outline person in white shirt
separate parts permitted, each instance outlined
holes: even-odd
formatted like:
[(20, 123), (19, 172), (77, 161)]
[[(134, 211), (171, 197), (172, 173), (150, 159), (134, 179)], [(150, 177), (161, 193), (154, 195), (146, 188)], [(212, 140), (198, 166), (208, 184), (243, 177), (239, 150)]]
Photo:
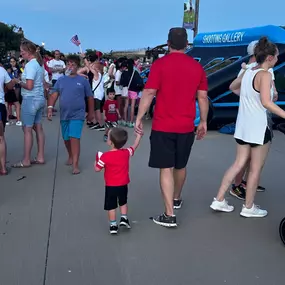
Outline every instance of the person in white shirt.
[(105, 129), (103, 118), (102, 116), (104, 103), (105, 101), (105, 94), (103, 76), (99, 69), (97, 68), (95, 64), (91, 65), (89, 65), (89, 69), (93, 74), (92, 87), (92, 91), (94, 95), (94, 103), (95, 115), (95, 119), (92, 126), (90, 126), (90, 130), (104, 131)]
[(116, 65), (112, 62), (109, 67), (108, 69), (109, 83), (107, 87), (108, 89), (111, 88), (114, 83), (116, 73), (117, 69), (116, 70)]
[(17, 79), (12, 80), (7, 72), (3, 67), (1, 63), (0, 65), (0, 176), (5, 175), (9, 174), (8, 173), (6, 166), (6, 158), (7, 154), (6, 147), (6, 143), (4, 134), (5, 132), (5, 128), (7, 121), (7, 112), (5, 104), (5, 93), (4, 88), (13, 89), (16, 83), (17, 83)]
[(240, 215), (244, 217), (266, 217), (267, 211), (260, 208), (254, 204), (254, 200), (261, 172), (267, 156), (272, 138), (272, 131), (269, 126), (268, 121), (267, 110), (285, 119), (285, 111), (275, 104), (272, 99), (272, 75), (268, 70), (274, 67), (278, 59), (279, 52), (277, 46), (269, 41), (265, 36), (259, 40), (254, 52), (258, 66), (248, 69), (230, 85), (230, 90), (240, 90), (240, 101), (234, 137), (237, 143), (237, 153), (235, 162), (227, 171), (224, 176), (217, 195), (210, 206), (214, 211), (231, 212), (235, 209), (225, 199), (225, 195), (232, 182), (236, 176), (245, 166), (250, 157), (251, 160), (246, 190), (246, 199), (241, 211)]
[(64, 76), (64, 74), (66, 67), (65, 63), (60, 58), (61, 54), (59, 50), (56, 50), (54, 54), (55, 58), (51, 60), (48, 62), (48, 66), (50, 70), (52, 73), (52, 82), (53, 86), (54, 86), (56, 82), (60, 77)]
[[(243, 170), (242, 168), (240, 172), (236, 177), (234, 183), (230, 192), (231, 195), (239, 199), (244, 200), (245, 200), (246, 188), (246, 184), (248, 173), (250, 163), (250, 159)], [(239, 72), (238, 77), (242, 75), (245, 70), (254, 68), (258, 65), (256, 61), (256, 59), (254, 53), (255, 46), (257, 45), (258, 41), (256, 40), (257, 41), (253, 41), (249, 44), (247, 48), (247, 52), (250, 57), (248, 64), (243, 63), (242, 68)], [(272, 77), (272, 86), (271, 90), (273, 99), (273, 101), (277, 101), (278, 97), (278, 93), (275, 87), (275, 83), (274, 82), (275, 78), (273, 69), (271, 67), (268, 71), (271, 73)], [(262, 192), (266, 190), (264, 186), (258, 185), (257, 190), (258, 192)], [(239, 96), (240, 90), (233, 90), (234, 93)]]
[[(121, 119), (123, 117), (124, 113), (124, 105), (122, 101), (122, 90), (123, 88), (120, 83), (123, 69), (126, 68), (121, 64), (126, 60), (124, 59), (118, 59), (118, 61), (116, 63), (115, 83), (114, 85), (115, 97), (118, 103), (118, 107)], [(121, 121), (118, 122), (121, 123)]]

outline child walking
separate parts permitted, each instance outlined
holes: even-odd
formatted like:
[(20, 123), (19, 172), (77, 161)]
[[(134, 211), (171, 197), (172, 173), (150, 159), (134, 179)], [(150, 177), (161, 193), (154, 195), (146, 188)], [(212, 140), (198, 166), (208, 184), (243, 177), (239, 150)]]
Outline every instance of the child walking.
[(105, 130), (104, 141), (106, 142), (108, 138), (108, 134), (111, 128), (117, 127), (118, 125), (118, 119), (122, 119), (121, 118), (119, 111), (118, 104), (117, 100), (115, 100), (115, 90), (111, 88), (109, 88), (108, 90), (107, 88), (107, 93), (108, 99), (105, 101), (103, 111), (104, 114), (103, 114), (105, 122)]
[(121, 128), (114, 128), (109, 131), (108, 136), (107, 143), (110, 147), (110, 150), (104, 153), (97, 153), (96, 159), (94, 167), (96, 172), (101, 171), (104, 167), (105, 171), (104, 175), (105, 183), (105, 199), (104, 210), (108, 211), (108, 216), (110, 224), (110, 234), (118, 234), (118, 227), (116, 217), (116, 210), (119, 204), (120, 208), (121, 216), (119, 227), (131, 228), (130, 223), (127, 216), (128, 208), (127, 202), (128, 198), (128, 184), (130, 183), (129, 172), (129, 160), (134, 154), (141, 140), (143, 133), (136, 133), (136, 138), (133, 146), (127, 148), (123, 148), (128, 140), (128, 132)]

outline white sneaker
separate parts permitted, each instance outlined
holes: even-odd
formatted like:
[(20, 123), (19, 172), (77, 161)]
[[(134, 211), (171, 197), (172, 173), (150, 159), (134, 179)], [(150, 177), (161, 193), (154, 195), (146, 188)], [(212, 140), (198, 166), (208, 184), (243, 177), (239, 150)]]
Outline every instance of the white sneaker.
[(228, 205), (228, 203), (225, 199), (222, 201), (218, 201), (215, 197), (211, 205), (210, 204), (210, 208), (214, 210), (215, 211), (228, 212), (232, 212), (234, 210), (234, 206)]
[(22, 126), (22, 122), (21, 121), (17, 121), (16, 124), (16, 126)]
[(267, 216), (268, 212), (265, 210), (260, 209), (258, 205), (253, 204), (252, 208), (250, 209), (246, 208), (244, 204), (242, 210), (240, 213), (241, 216), (249, 218), (259, 218)]

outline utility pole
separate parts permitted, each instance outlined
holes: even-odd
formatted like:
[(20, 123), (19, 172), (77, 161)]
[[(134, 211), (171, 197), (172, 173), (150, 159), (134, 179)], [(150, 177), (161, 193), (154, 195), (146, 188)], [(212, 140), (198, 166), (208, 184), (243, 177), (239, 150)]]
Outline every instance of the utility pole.
[(198, 33), (199, 16), (199, 5), (200, 0), (195, 0), (195, 14), (194, 29), (193, 28), (194, 35), (194, 39)]

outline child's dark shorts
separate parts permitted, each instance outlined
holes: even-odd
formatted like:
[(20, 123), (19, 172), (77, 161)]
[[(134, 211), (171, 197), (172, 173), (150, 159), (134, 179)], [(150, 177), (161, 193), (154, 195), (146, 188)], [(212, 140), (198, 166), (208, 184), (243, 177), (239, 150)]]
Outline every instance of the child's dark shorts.
[(125, 186), (106, 186), (105, 189), (105, 197), (104, 210), (108, 211), (112, 210), (117, 209), (118, 205), (121, 206), (127, 204), (128, 196), (128, 185), (123, 185)]

